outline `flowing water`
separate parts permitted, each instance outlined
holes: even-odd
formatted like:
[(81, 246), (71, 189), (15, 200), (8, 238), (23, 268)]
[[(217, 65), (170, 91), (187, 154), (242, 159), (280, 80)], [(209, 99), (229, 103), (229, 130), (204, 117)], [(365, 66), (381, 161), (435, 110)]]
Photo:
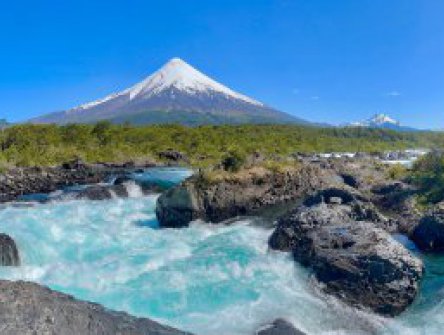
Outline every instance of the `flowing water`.
[[(29, 204), (22, 206), (9, 205), (0, 210), (1, 231), (9, 234), (17, 241), (23, 264), (17, 268), (0, 268), (0, 278), (23, 279), (38, 282), (80, 298), (100, 303), (110, 308), (152, 318), (164, 323), (202, 335), (252, 335), (255, 329), (278, 317), (284, 317), (309, 334), (441, 334), (444, 324), (444, 265), (444, 258), (436, 257), (426, 259), (428, 273), (421, 295), (411, 309), (395, 320), (387, 320), (346, 307), (332, 299), (327, 299), (315, 291), (306, 270), (294, 263), (288, 254), (269, 251), (266, 242), (272, 230), (256, 225), (253, 219), (240, 220), (231, 226), (213, 226), (197, 222), (184, 229), (159, 229), (154, 212), (157, 195), (143, 196), (139, 189), (131, 189), (132, 198), (101, 201), (68, 200)], [(138, 175), (140, 179), (176, 183), (190, 174), (187, 170), (161, 169)]]

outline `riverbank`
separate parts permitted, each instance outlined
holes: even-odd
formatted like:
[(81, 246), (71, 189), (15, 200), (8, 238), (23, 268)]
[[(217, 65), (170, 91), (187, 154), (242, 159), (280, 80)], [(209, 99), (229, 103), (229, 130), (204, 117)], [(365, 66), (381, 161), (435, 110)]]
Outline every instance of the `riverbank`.
[(14, 168), (0, 174), (0, 202), (6, 202), (16, 200), (23, 196), (42, 193), (43, 194), (48, 193), (71, 186), (102, 183), (107, 180), (112, 176), (124, 175), (128, 173), (147, 168), (160, 167), (160, 163), (147, 162), (138, 164), (131, 162), (117, 164), (113, 163), (93, 164), (87, 164), (79, 160), (75, 160), (55, 167), (42, 167)]

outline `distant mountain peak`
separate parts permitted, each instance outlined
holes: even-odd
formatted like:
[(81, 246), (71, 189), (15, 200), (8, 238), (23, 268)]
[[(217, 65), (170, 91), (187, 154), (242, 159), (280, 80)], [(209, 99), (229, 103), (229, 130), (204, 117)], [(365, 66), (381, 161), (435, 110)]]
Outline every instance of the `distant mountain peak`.
[(400, 126), (400, 122), (392, 118), (387, 114), (381, 113), (377, 113), (367, 120), (355, 122), (348, 124), (348, 126), (361, 127), (374, 127), (395, 126)]
[(81, 105), (66, 111), (53, 113), (31, 120), (36, 123), (88, 123), (100, 120), (109, 120), (115, 122), (154, 123), (169, 123), (173, 122), (188, 124), (249, 123), (283, 123), (294, 122), (299, 123), (304, 121), (274, 109), (235, 91), (210, 78), (181, 59), (177, 57), (171, 59), (159, 69), (145, 79), (129, 88), (109, 95), (101, 99)]
[(388, 115), (383, 113), (377, 113), (371, 118), (367, 120), (368, 123), (373, 124), (379, 124), (379, 125), (383, 124), (388, 123), (396, 125), (400, 125), (400, 122), (392, 118)]
[(354, 127), (379, 128), (391, 129), (401, 131), (418, 131), (418, 129), (413, 128), (404, 126), (397, 120), (384, 113), (376, 113), (370, 118), (364, 121), (350, 123), (345, 126)]

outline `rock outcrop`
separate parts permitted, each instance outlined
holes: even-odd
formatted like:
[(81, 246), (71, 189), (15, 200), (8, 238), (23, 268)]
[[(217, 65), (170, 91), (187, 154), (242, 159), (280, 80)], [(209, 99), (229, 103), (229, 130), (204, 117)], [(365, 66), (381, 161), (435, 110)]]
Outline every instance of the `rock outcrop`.
[(317, 189), (325, 187), (336, 182), (334, 173), (330, 170), (310, 165), (305, 165), (282, 171), (272, 171), (258, 167), (242, 171), (232, 175), (222, 177), (214, 181), (210, 181), (199, 175), (194, 176), (166, 192), (159, 197), (157, 204), (156, 212), (160, 225), (164, 227), (185, 227), (193, 220), (200, 219), (208, 222), (217, 223), (233, 217), (252, 214), (260, 210), (292, 201), (300, 200)]
[(391, 216), (396, 223), (399, 233), (410, 235), (420, 220), (421, 214), (416, 205), (415, 195), (417, 191), (413, 186), (400, 181), (396, 181), (375, 185), (371, 190), (371, 201), (379, 208)]
[(293, 247), (295, 236), (294, 224), (297, 222), (312, 227), (334, 223), (354, 221), (367, 221), (371, 222), (376, 226), (380, 227), (387, 231), (395, 231), (396, 227), (391, 220), (387, 218), (379, 212), (375, 206), (356, 190), (343, 185), (342, 188), (336, 187), (322, 189), (307, 197), (302, 206), (292, 212), (287, 214), (280, 218), (279, 222), (269, 241), (270, 246), (274, 249), (280, 250), (291, 251)]
[(163, 151), (158, 153), (158, 155), (159, 159), (169, 161), (167, 162), (176, 163), (189, 163), (189, 160), (187, 156), (181, 152), (170, 149), (170, 150)]
[(40, 193), (49, 193), (68, 186), (100, 183), (108, 180), (111, 176), (124, 174), (129, 171), (144, 167), (153, 167), (155, 163), (149, 162), (137, 162), (117, 164), (108, 163), (94, 164), (87, 164), (79, 160), (75, 160), (64, 164), (58, 167), (48, 167), (44, 168), (36, 167), (12, 169), (0, 175), (0, 202), (4, 202), (16, 200), (19, 196)]
[(0, 233), (0, 266), (20, 266), (20, 261), (19, 252), (16, 244), (14, 240), (8, 235)]
[(304, 335), (306, 334), (297, 329), (290, 323), (287, 321), (283, 319), (276, 319), (276, 320), (272, 322), (272, 323), (261, 328), (260, 330), (256, 332), (256, 335)]
[(294, 258), (303, 265), (312, 269), (315, 277), (324, 291), (337, 297), (354, 306), (367, 308), (379, 314), (391, 316), (397, 315), (412, 303), (418, 291), (423, 272), (422, 262), (396, 241), (384, 230), (375, 226), (374, 222), (360, 221), (367, 218), (356, 212), (353, 207), (346, 204), (332, 204), (320, 203), (310, 207), (303, 206), (291, 212), (280, 219), (278, 225), (269, 242), (271, 248), (284, 251), (292, 251)]
[(419, 249), (429, 252), (444, 252), (444, 209), (437, 207), (422, 218), (419, 223), (413, 231), (411, 238), (415, 243)]
[(5, 335), (33, 335), (37, 334), (90, 335), (106, 335), (110, 334), (127, 335), (192, 335), (144, 318), (137, 318), (121, 312), (109, 311), (99, 305), (77, 300), (70, 296), (56, 292), (36, 284), (24, 282), (2, 281), (0, 283), (0, 334)]
[(0, 175), (0, 202), (12, 201), (25, 194), (42, 193), (49, 193), (61, 188), (78, 184), (92, 184), (102, 182), (107, 176), (111, 174), (111, 171), (103, 169), (88, 168), (76, 169), (68, 169), (61, 167), (57, 168), (19, 168), (12, 170)]
[(119, 185), (105, 186), (98, 185), (90, 186), (79, 192), (76, 196), (77, 199), (100, 200), (110, 199), (114, 197), (128, 197), (128, 192), (124, 184)]

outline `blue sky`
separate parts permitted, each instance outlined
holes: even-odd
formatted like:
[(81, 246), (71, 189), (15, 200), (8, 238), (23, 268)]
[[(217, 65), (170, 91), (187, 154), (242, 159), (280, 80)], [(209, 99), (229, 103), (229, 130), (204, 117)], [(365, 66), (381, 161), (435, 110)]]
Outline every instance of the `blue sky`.
[(337, 123), (364, 119), (377, 112), (386, 112), (410, 126), (444, 128), (444, 1), (438, 0), (241, 0), (185, 1), (89, 0), (39, 1), (24, 0), (4, 3), (0, 12), (0, 117), (16, 122), (44, 113), (66, 109), (124, 88), (140, 80), (155, 70), (170, 58), (177, 56), (228, 86), (279, 109), (313, 121)]

